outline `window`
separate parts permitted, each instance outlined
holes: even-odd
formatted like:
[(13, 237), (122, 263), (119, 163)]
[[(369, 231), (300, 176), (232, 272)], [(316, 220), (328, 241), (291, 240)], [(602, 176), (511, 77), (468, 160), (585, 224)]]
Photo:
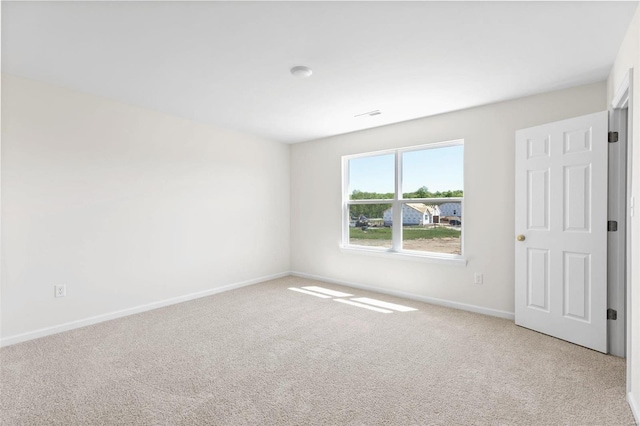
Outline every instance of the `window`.
[(362, 154), (343, 157), (343, 248), (447, 259), (461, 259), (463, 252), (462, 236), (463, 232), (463, 141), (460, 140), (387, 151)]

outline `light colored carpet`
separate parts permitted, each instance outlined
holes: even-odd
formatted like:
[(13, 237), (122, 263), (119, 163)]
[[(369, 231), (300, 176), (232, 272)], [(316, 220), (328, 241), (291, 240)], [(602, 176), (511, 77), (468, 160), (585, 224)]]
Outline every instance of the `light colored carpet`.
[[(611, 357), (515, 326), (510, 321), (293, 277), (288, 277), (0, 349), (0, 405), (2, 424), (93, 425), (437, 425), (632, 425), (633, 418), (625, 400), (625, 360)], [(418, 308), (413, 312), (380, 313), (288, 290), (288, 288), (315, 285)]]

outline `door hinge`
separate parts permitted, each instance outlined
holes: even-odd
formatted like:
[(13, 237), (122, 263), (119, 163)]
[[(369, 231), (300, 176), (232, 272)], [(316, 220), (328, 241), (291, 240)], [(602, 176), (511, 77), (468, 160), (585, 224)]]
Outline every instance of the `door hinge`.
[(609, 132), (608, 135), (608, 142), (611, 143), (618, 142), (619, 137), (619, 133), (617, 132)]
[(618, 222), (616, 221), (608, 221), (608, 231), (611, 232), (616, 232), (618, 229)]
[(617, 311), (613, 309), (609, 308), (608, 310), (607, 308), (607, 319), (610, 320), (617, 320)]

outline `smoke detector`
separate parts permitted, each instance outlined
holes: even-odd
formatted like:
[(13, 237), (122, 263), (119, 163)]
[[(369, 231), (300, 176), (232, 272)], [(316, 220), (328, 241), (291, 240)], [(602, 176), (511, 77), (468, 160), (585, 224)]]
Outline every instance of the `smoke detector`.
[(293, 76), (300, 78), (306, 78), (312, 75), (313, 71), (308, 67), (304, 66), (296, 66), (290, 69), (290, 71)]

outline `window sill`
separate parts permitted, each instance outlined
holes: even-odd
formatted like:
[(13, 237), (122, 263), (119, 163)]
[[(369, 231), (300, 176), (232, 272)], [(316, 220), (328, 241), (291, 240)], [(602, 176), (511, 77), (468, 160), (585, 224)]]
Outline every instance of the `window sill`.
[(388, 249), (373, 248), (358, 246), (347, 246), (341, 245), (340, 250), (345, 253), (357, 254), (394, 259), (415, 261), (429, 263), (435, 263), (456, 265), (463, 266), (467, 266), (467, 261), (464, 257), (456, 255), (440, 255), (433, 253), (423, 254), (416, 252), (399, 252), (391, 251)]

